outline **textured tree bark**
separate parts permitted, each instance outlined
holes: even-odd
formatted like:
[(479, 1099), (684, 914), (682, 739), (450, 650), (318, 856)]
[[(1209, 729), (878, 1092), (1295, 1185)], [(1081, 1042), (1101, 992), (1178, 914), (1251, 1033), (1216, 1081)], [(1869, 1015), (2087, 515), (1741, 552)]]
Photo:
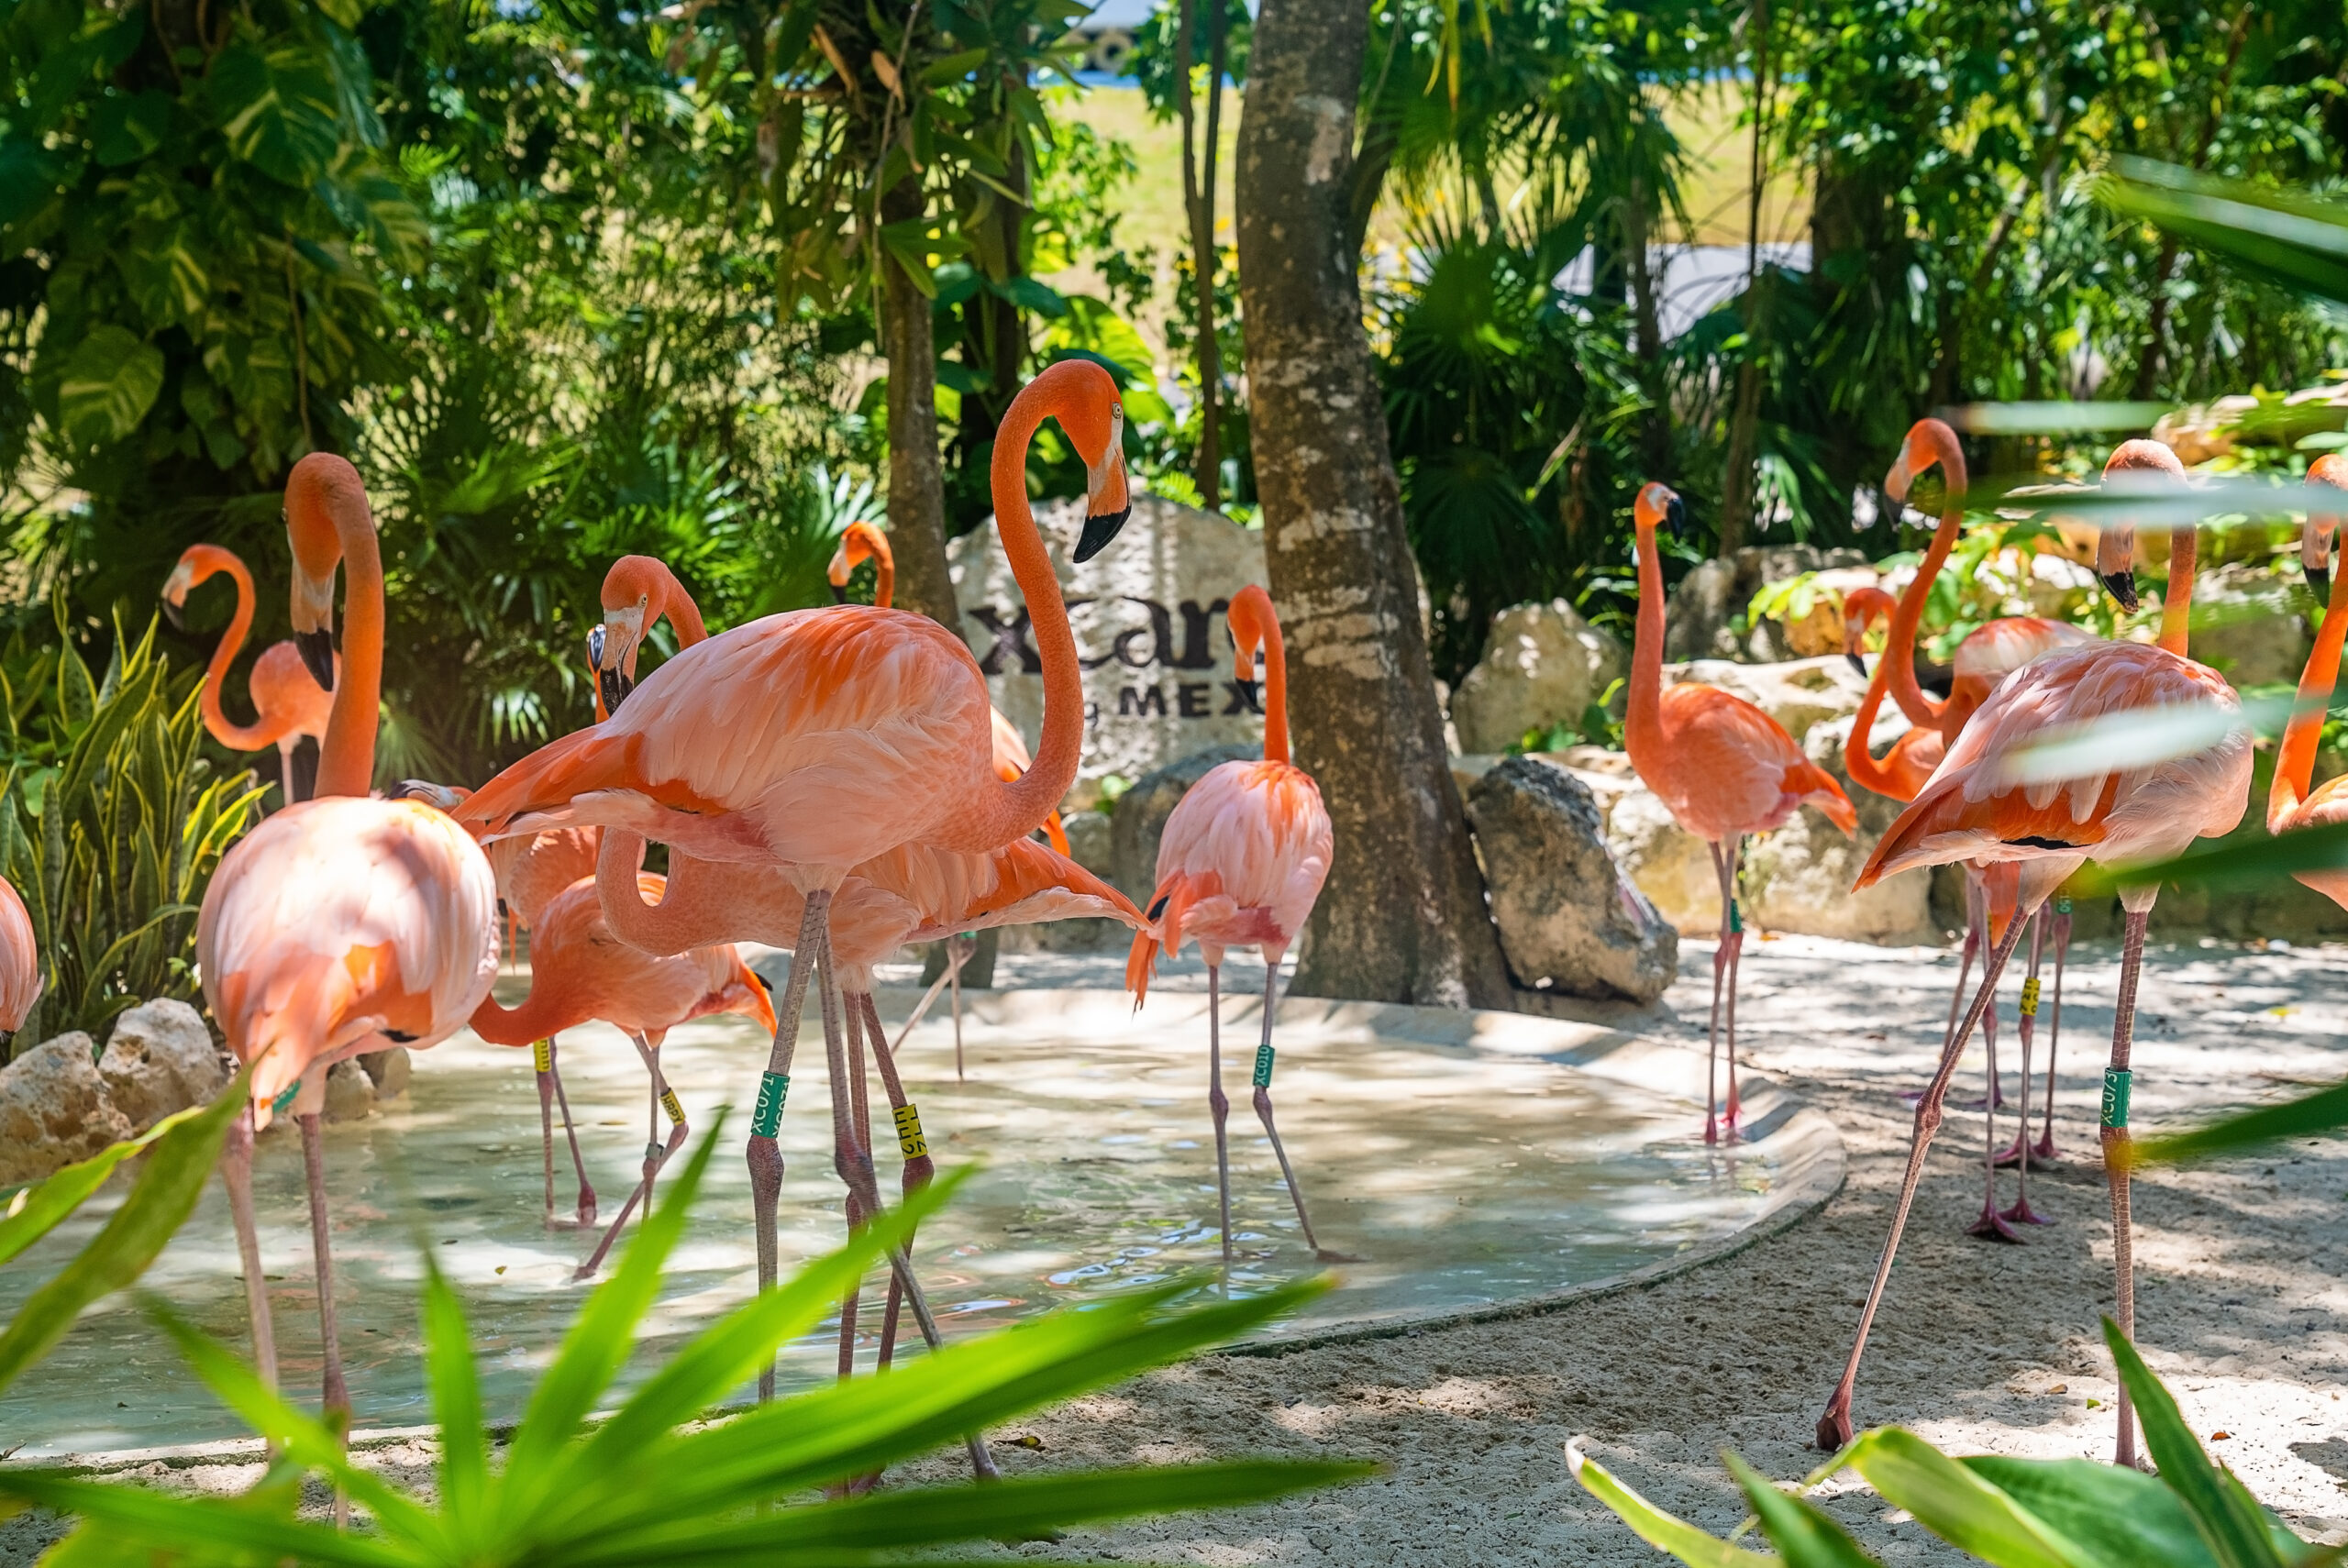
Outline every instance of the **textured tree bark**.
[[(958, 636), (962, 633), (946, 553), (944, 490), (935, 397), (936, 369), (931, 304), (895, 260), (883, 252), (879, 259), (882, 349), (888, 364), (887, 418), (889, 447), (888, 529), (896, 569), (895, 605), (935, 618)], [(924, 215), (925, 204), (918, 182), (908, 179), (882, 196), (883, 221), (895, 222)]]
[(1511, 990), (1447, 757), (1379, 388), (1362, 324), (1357, 248), (1350, 242), (1356, 105), (1360, 92), (1368, 10), (1357, 0), (1265, 0), (1258, 17), (1237, 147), (1238, 252), (1258, 493), (1264, 512), (1268, 574), (1288, 641), (1296, 759), (1316, 776), (1335, 823), (1335, 866), (1309, 928), (1294, 988), (1299, 993), (1458, 1007), (1509, 1005)]

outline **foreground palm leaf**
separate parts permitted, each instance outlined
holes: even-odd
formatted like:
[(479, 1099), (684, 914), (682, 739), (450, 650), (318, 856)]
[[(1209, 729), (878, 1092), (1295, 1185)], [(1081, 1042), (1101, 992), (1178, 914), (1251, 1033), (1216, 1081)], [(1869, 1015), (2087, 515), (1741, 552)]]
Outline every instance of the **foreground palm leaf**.
[(940, 1180), (774, 1290), (739, 1308), (679, 1351), (606, 1420), (591, 1416), (626, 1360), (721, 1133), (713, 1127), (609, 1280), (591, 1295), (496, 1466), (493, 1466), (466, 1320), (456, 1296), (426, 1255), (422, 1331), (441, 1457), (435, 1501), (410, 1496), (351, 1460), (328, 1427), (288, 1405), (231, 1354), (158, 1306), (150, 1309), (213, 1390), (301, 1470), (321, 1474), (372, 1518), (372, 1532), (353, 1534), (295, 1518), (290, 1488), (260, 1500), (190, 1498), (29, 1472), (0, 1472), (0, 1496), (77, 1516), (85, 1522), (65, 1550), (72, 1563), (145, 1562), (161, 1551), (183, 1563), (305, 1562), (366, 1568), (541, 1562), (584, 1568), (749, 1560), (780, 1564), (856, 1563), (972, 1540), (1032, 1539), (1069, 1524), (1178, 1509), (1247, 1505), (1369, 1474), (1366, 1464), (1252, 1463), (1077, 1473), (991, 1485), (910, 1488), (849, 1502), (805, 1502), (813, 1491), (926, 1452), (981, 1429), (1237, 1336), (1324, 1288), (1316, 1281), (1178, 1313), (1170, 1306), (1189, 1283), (1113, 1298), (945, 1349), (879, 1378), (858, 1379), (699, 1426), (789, 1340), (811, 1331), (853, 1283), (952, 1196), (967, 1171)]
[(2218, 178), (2145, 160), (2122, 157), (2119, 175), (2104, 183), (2103, 200), (2121, 212), (2149, 220), (2197, 248), (2225, 257), (2238, 271), (2285, 289), (2348, 304), (2348, 207), (2299, 193)]

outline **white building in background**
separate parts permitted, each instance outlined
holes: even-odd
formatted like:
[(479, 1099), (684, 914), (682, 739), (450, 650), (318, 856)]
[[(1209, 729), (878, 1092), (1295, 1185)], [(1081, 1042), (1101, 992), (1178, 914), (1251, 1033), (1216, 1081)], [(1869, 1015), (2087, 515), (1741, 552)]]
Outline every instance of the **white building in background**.
[(1104, 0), (1072, 29), (1086, 47), (1080, 79), (1093, 84), (1109, 84), (1130, 79), (1128, 61), (1137, 34), (1144, 28), (1156, 10), (1154, 0)]

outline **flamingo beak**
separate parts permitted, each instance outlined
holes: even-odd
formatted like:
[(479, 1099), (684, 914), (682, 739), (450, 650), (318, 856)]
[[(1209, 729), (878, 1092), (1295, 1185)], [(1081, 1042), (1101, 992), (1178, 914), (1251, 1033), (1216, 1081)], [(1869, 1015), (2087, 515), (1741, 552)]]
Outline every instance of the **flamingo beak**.
[(2122, 569), (2116, 571), (2098, 574), (2102, 583), (2123, 610), (2132, 613), (2136, 612), (2140, 605), (2133, 569)]
[(1894, 502), (1904, 505), (1908, 499), (1912, 486), (1915, 472), (1911, 469), (1908, 452), (1904, 443), (1899, 456), (1887, 476), (1883, 487), (1885, 494)]
[(1088, 515), (1071, 559), (1080, 564), (1093, 558), (1113, 539), (1130, 515), (1130, 500), (1122, 443), (1123, 412), (1121, 404), (1112, 409), (1109, 437), (1100, 461), (1088, 466)]
[(1854, 670), (1864, 679), (1868, 674), (1863, 657), (1858, 652), (1846, 650), (1846, 657)]
[(294, 640), (305, 666), (322, 690), (332, 692), (335, 689), (335, 652), (331, 630), (321, 628), (314, 631), (296, 631)]
[(2328, 602), (2330, 596), (2331, 574), (2329, 566), (2308, 566), (2303, 569), (2303, 574), (2308, 586), (2319, 602)]
[(171, 626), (176, 631), (185, 630), (183, 604), (180, 600), (171, 597), (167, 592), (162, 601), (162, 613)]
[(1675, 540), (1686, 540), (1689, 525), (1684, 502), (1675, 492), (1665, 505), (1665, 524)]
[(828, 585), (835, 603), (843, 605), (848, 602), (847, 593), (844, 585), (838, 582), (830, 582)]

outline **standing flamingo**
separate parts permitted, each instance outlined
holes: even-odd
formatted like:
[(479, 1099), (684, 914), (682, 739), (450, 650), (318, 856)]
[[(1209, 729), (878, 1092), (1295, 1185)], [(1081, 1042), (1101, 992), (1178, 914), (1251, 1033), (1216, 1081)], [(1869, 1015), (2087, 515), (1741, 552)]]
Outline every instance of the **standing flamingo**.
[(17, 1032), (22, 1028), (42, 992), (43, 983), (34, 930), (25, 905), (12, 884), (0, 876), (0, 1055), (4, 1056)]
[[(776, 1264), (774, 1224), (783, 1165), (776, 1137), (807, 980), (816, 971), (832, 1082), (848, 1082), (828, 920), (836, 891), (854, 867), (905, 845), (985, 855), (1035, 832), (1075, 779), (1082, 733), (1080, 666), (1058, 580), (1025, 495), (1024, 456), (1044, 418), (1055, 416), (1088, 468), (1088, 514), (1074, 558), (1088, 559), (1113, 538), (1127, 514), (1120, 403), (1109, 373), (1089, 360), (1066, 360), (1043, 370), (1013, 401), (997, 437), (991, 472), (1001, 542), (1029, 606), (1046, 685), (1045, 723), (1036, 767), (1013, 783), (993, 775), (987, 689), (976, 661), (955, 634), (925, 617), (892, 610), (835, 606), (768, 616), (679, 651), (600, 724), (551, 743), (488, 783), (460, 812), (498, 832), (576, 823), (630, 827), (693, 859), (756, 865), (804, 895), (804, 918), (748, 1148), (758, 1222), (761, 1289), (772, 1285)], [(835, 1167), (869, 1213), (880, 1209), (870, 1154), (858, 1143), (845, 1097), (834, 1096)], [(648, 596), (634, 624), (608, 620), (602, 671), (624, 672), (640, 642)], [(925, 1335), (935, 1344), (936, 1328), (901, 1248), (891, 1260)]]
[[(2121, 715), (2195, 709), (2238, 716), (2240, 701), (2221, 676), (2184, 656), (2196, 555), (2193, 529), (2176, 528), (2158, 645), (2096, 641), (2050, 653), (2009, 677), (1980, 709), (1928, 786), (1885, 834), (1857, 880), (1860, 888), (1911, 867), (1970, 860), (2012, 867), (2019, 883), (2013, 913), (1996, 911), (1982, 982), (1917, 1109), (1912, 1143), (1900, 1193), (1848, 1363), (1816, 1430), (1820, 1447), (1838, 1450), (1852, 1436), (1851, 1405), (1858, 1369), (1956, 1062), (2029, 919), (2090, 856), (2101, 862), (2167, 858), (2200, 838), (2230, 832), (2246, 810), (2253, 762), (2250, 738), (2236, 723), (2218, 741), (2181, 757), (2048, 779), (2032, 777), (2021, 753)], [(2123, 891), (2124, 939), (2110, 1064), (2105, 1078), (2102, 1138), (2113, 1213), (2118, 1322), (2133, 1337), (2132, 1251), (2125, 1159), (2133, 1016), (2146, 927), (2156, 887)], [(2184, 471), (2167, 447), (2137, 439), (2122, 444), (2106, 466), (2106, 480), (2182, 486)], [(2125, 608), (2134, 609), (2132, 530), (2107, 527), (2098, 551), (2099, 573)], [(2118, 1463), (2134, 1463), (2134, 1426), (2124, 1388), (2119, 1400)]]
[(1752, 703), (1715, 687), (1689, 681), (1664, 689), (1661, 677), (1665, 612), (1656, 530), (1667, 523), (1676, 533), (1685, 526), (1682, 502), (1668, 487), (1650, 481), (1634, 501), (1638, 581), (1638, 606), (1624, 735), (1634, 769), (1683, 828), (1709, 843), (1719, 877), (1722, 922), (1715, 955), (1704, 1137), (1709, 1144), (1720, 1137), (1716, 1088), (1723, 992), (1726, 998), (1729, 1070), (1725, 1121), (1733, 1139), (1739, 1112), (1734, 1051), (1734, 998), (1743, 927), (1734, 890), (1744, 837), (1781, 826), (1800, 805), (1811, 804), (1848, 835), (1856, 832), (1856, 812), (1833, 778), (1807, 758), (1783, 728)]
[(1275, 1055), (1271, 1043), (1279, 968), (1286, 951), (1308, 919), (1330, 870), (1334, 850), (1333, 827), (1314, 779), (1290, 760), (1284, 642), (1267, 591), (1251, 583), (1233, 595), (1226, 614), (1240, 667), (1253, 671), (1259, 648), (1264, 657), (1265, 733), (1263, 760), (1220, 763), (1183, 794), (1162, 830), (1149, 920), (1156, 923), (1135, 934), (1125, 977), (1140, 1006), (1160, 949), (1178, 954), (1185, 936), (1196, 941), (1207, 966), (1210, 999), (1210, 1109), (1215, 1132), (1223, 1262), (1227, 1272), (1233, 1258), (1226, 1126), (1227, 1104), (1221, 1075), (1219, 974), (1225, 948), (1254, 945), (1266, 962), (1262, 1034), (1254, 1070), (1254, 1104), (1275, 1152), (1308, 1246), (1324, 1258), (1290, 1160), (1276, 1129), (1269, 1090)]
[(383, 650), (383, 582), (374, 525), (359, 474), (343, 458), (315, 452), (294, 465), (286, 491), (287, 529), (294, 557), (293, 622), (313, 668), (327, 655), (337, 565), (348, 572), (345, 661), (321, 753), (316, 798), (275, 812), (225, 855), (201, 905), (195, 947), (206, 1001), (238, 1060), (253, 1065), (250, 1114), (232, 1127), (224, 1162), (260, 1370), (274, 1384), (275, 1349), (254, 1220), (250, 1181), (252, 1136), (290, 1108), (300, 1128), (307, 1178), (325, 1364), (324, 1401), (329, 1411), (349, 1410), (338, 1342), (320, 1128), (327, 1068), (335, 1062), (394, 1044), (428, 1048), (459, 1029), (487, 994), (497, 966), (493, 874), (482, 850), (451, 819), (419, 801), (370, 799)]
[(225, 547), (198, 543), (183, 552), (161, 591), (165, 613), (179, 626), (188, 591), (216, 574), (227, 573), (234, 582), (237, 598), (231, 620), (209, 662), (201, 697), (202, 722), (215, 741), (233, 751), (257, 751), (274, 745), (280, 753), (283, 798), (287, 804), (307, 798), (313, 791), (298, 775), (296, 744), (305, 737), (322, 744), (333, 706), (333, 695), (317, 683), (293, 640), (273, 644), (258, 657), (249, 679), (249, 692), (257, 714), (252, 725), (238, 725), (227, 718), (221, 699), (226, 678), (245, 640), (254, 616), (255, 592), (252, 578), (241, 559)]
[[(2319, 788), (2311, 785), (2314, 765), (2348, 635), (2348, 572), (2332, 578), (2324, 565), (2326, 537), (2348, 511), (2348, 456), (2330, 452), (2311, 463), (2307, 478), (2312, 492), (2301, 558), (2311, 584), (2320, 582), (2327, 592), (2327, 609), (2299, 682), (2295, 705), (2279, 750), (2267, 804), (2267, 831), (2275, 834), (2348, 821), (2348, 773), (2332, 778)], [(2348, 909), (2348, 870), (2327, 868), (2294, 873), (2298, 881)]]

